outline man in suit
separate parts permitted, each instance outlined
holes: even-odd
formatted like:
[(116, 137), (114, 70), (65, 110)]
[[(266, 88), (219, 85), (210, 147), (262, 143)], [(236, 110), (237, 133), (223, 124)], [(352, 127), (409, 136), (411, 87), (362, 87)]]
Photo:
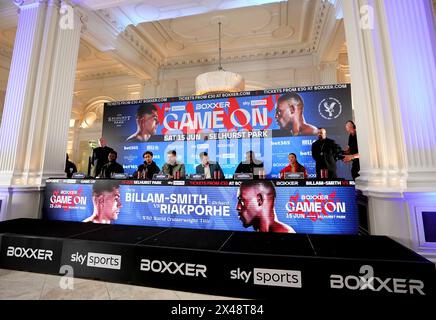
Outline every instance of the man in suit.
[(66, 156), (65, 173), (67, 174), (67, 178), (72, 178), (72, 175), (77, 172), (77, 168), (75, 164), (73, 162), (69, 161), (69, 156), (67, 152)]
[(99, 147), (93, 149), (92, 157), (91, 161), (93, 168), (92, 166), (92, 171), (91, 176), (94, 177), (98, 177), (100, 174), (103, 166), (109, 161), (108, 159), (109, 153), (114, 150), (106, 145), (106, 141), (102, 136), (99, 140)]
[(202, 152), (198, 155), (200, 156), (201, 164), (199, 164), (196, 168), (196, 173), (199, 174), (204, 174), (206, 179), (224, 179), (224, 175), (219, 163), (215, 162), (209, 160), (209, 157), (207, 152)]
[[(327, 133), (325, 128), (319, 128), (318, 135), (318, 140), (312, 144), (312, 156), (316, 163), (316, 173), (317, 179), (322, 179), (326, 178), (333, 179), (337, 178), (336, 168), (336, 164), (337, 158), (341, 150), (334, 140), (327, 138)], [(322, 172), (326, 172), (327, 171), (329, 176), (325, 176)]]

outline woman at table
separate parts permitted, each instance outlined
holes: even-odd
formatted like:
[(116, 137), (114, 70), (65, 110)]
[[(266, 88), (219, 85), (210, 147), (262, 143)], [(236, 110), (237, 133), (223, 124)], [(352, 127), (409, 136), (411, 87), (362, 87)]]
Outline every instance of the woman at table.
[(294, 173), (303, 172), (304, 174), (304, 179), (307, 179), (307, 172), (304, 166), (303, 166), (297, 161), (297, 157), (295, 153), (290, 153), (288, 156), (289, 161), (289, 165), (280, 171), (280, 177), (283, 179), (285, 175), (285, 173), (289, 172), (290, 173)]

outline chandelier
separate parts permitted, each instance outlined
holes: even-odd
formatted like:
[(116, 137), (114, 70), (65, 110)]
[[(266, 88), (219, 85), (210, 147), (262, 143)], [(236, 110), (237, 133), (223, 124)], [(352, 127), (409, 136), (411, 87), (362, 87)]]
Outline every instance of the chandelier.
[(195, 82), (196, 91), (196, 95), (202, 95), (208, 93), (238, 92), (245, 90), (245, 82), (244, 78), (240, 75), (229, 71), (225, 71), (222, 66), (221, 59), (222, 61), (221, 52), (222, 51), (221, 44), (221, 17), (217, 17), (219, 29), (219, 62), (218, 71), (215, 71), (203, 73), (197, 76)]

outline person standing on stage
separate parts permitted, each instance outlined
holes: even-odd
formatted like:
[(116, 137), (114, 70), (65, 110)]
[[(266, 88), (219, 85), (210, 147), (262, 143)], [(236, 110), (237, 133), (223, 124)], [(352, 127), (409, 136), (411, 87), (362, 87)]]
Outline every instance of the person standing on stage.
[(327, 138), (327, 132), (325, 128), (319, 128), (318, 135), (318, 140), (312, 144), (312, 156), (316, 163), (316, 175), (317, 179), (323, 179), (327, 178), (332, 179), (337, 179), (336, 166), (336, 162), (338, 155), (340, 151), (340, 147), (336, 144), (334, 140)]
[(144, 163), (138, 166), (137, 170), (133, 173), (133, 178), (138, 179), (143, 179), (150, 180), (152, 179), (154, 174), (160, 173), (160, 169), (153, 160), (153, 153), (150, 151), (145, 151), (143, 155)]
[(65, 173), (67, 174), (67, 178), (72, 178), (72, 175), (77, 172), (77, 168), (75, 164), (73, 162), (69, 161), (69, 156), (67, 152), (66, 156)]
[(108, 162), (108, 159), (109, 153), (114, 150), (106, 145), (106, 141), (102, 136), (99, 140), (99, 147), (93, 149), (92, 157), (91, 162), (92, 166), (92, 171), (91, 176), (93, 177), (99, 177), (103, 166)]
[(280, 171), (280, 175), (283, 179), (285, 173), (288, 172), (293, 173), (302, 172), (304, 175), (304, 179), (307, 179), (307, 172), (304, 166), (303, 166), (297, 161), (297, 157), (295, 153), (290, 153), (288, 156), (289, 161), (289, 165)]
[(345, 129), (349, 135), (348, 146), (344, 150), (345, 155), (343, 161), (346, 163), (352, 161), (351, 170), (351, 174), (354, 181), (359, 175), (360, 168), (359, 155), (357, 140), (357, 133), (356, 126), (353, 121), (350, 120), (345, 123)]
[(117, 156), (117, 152), (113, 150), (109, 153), (108, 158), (108, 163), (107, 163), (103, 166), (99, 177), (102, 178), (112, 178), (112, 174), (117, 173), (124, 173), (124, 169), (122, 165), (116, 162)]
[(171, 150), (167, 152), (167, 161), (162, 168), (162, 172), (165, 174), (169, 175), (170, 180), (171, 179), (184, 179), (185, 177), (185, 165), (182, 163), (178, 163), (177, 160), (177, 154), (175, 150)]
[(202, 152), (198, 155), (200, 156), (201, 164), (199, 164), (196, 168), (196, 173), (199, 174), (204, 174), (206, 179), (224, 179), (224, 175), (219, 163), (212, 161), (209, 160), (209, 157), (207, 152)]

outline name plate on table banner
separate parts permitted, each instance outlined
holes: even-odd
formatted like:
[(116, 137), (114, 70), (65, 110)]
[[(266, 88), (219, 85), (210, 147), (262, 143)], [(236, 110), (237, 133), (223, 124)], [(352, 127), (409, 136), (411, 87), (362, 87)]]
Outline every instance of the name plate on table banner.
[(114, 173), (112, 176), (113, 179), (122, 179), (120, 180), (128, 179), (128, 177), (129, 177), (127, 173)]
[(86, 178), (86, 177), (85, 173), (77, 172), (76, 174), (75, 172), (72, 176), (72, 178), (78, 179), (82, 179)]
[(203, 174), (191, 174), (190, 177), (191, 180), (205, 180), (205, 175)]
[(286, 172), (285, 175), (285, 179), (304, 179), (304, 173), (302, 172), (290, 173), (292, 172)]
[(234, 175), (234, 179), (237, 180), (252, 180), (253, 178), (253, 174), (251, 173), (235, 173)]
[(169, 175), (165, 174), (160, 174), (161, 173), (157, 174), (154, 174), (153, 177), (154, 180), (169, 180)]

